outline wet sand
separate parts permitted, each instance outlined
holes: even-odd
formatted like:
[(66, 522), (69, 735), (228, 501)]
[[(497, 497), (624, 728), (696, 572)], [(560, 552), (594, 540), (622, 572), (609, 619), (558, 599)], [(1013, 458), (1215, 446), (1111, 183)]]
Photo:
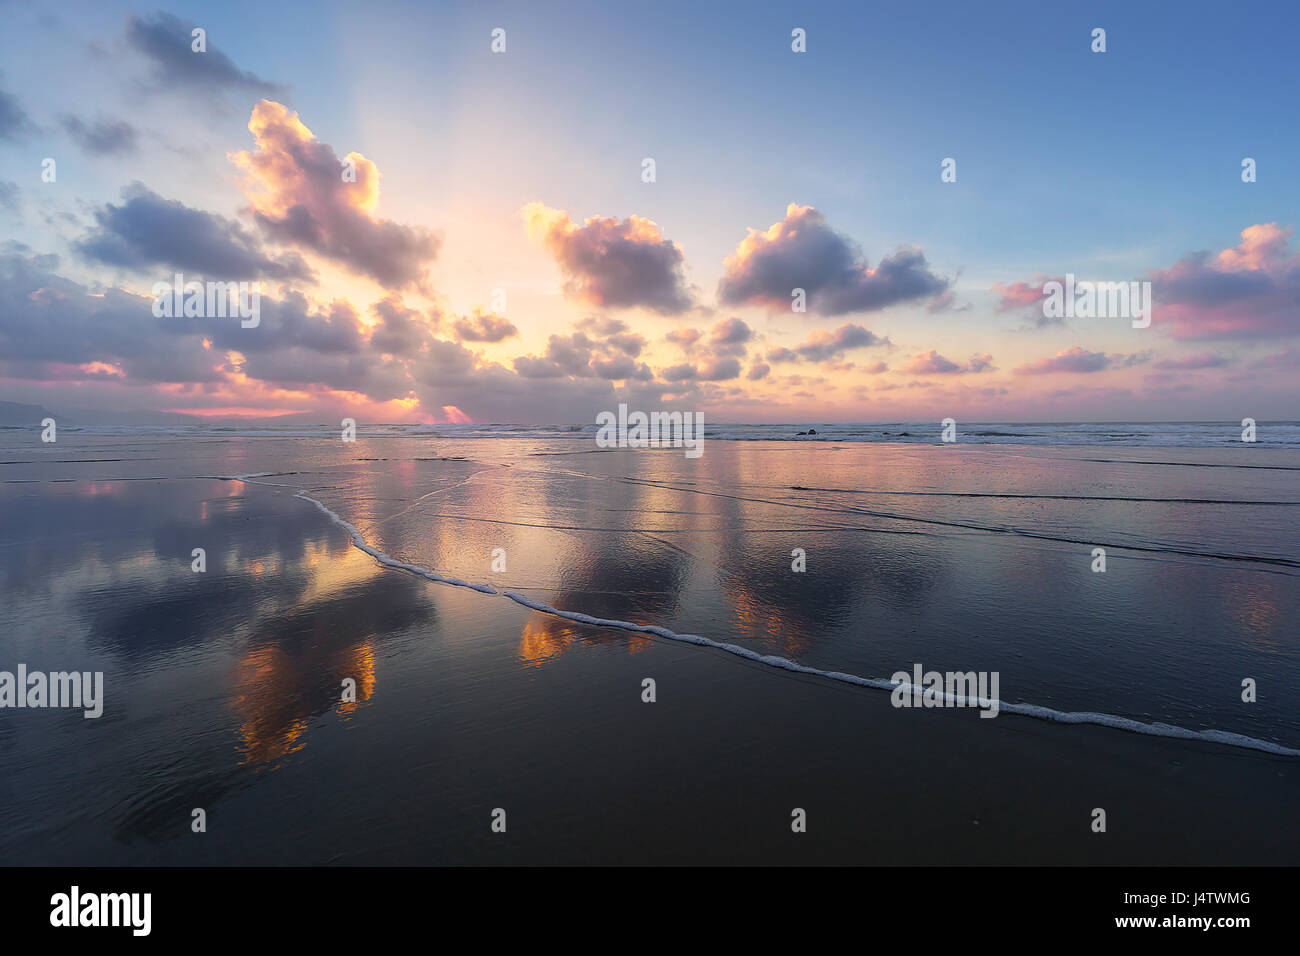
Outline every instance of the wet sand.
[[(922, 448), (821, 450), (819, 460), (762, 458), (762, 447), (709, 446), (710, 473), (661, 456), (595, 456), (548, 471), (486, 446), (458, 462), (395, 442), (361, 444), (342, 462), (332, 448), (300, 450), (290, 469), (282, 449), (234, 442), (211, 454), (159, 444), (127, 451), (128, 461), (37, 462), (4, 470), (0, 665), (104, 670), (108, 697), (99, 721), (66, 711), (0, 711), (1, 862), (62, 864), (491, 863), (1296, 864), (1300, 760), (1234, 747), (960, 709), (895, 709), (887, 691), (855, 687), (644, 633), (590, 626), (380, 565), (298, 489), (355, 523), (367, 540), (399, 559), (568, 610), (698, 634), (819, 667), (882, 677), (911, 665), (1000, 669), (1004, 698), (1224, 730), (1297, 745), (1282, 689), (1296, 686), (1292, 507), (1192, 503), (1188, 500), (1289, 501), (1287, 472), (1169, 479), (1143, 476), (1172, 466), (1080, 462), (1096, 496), (1179, 497), (1180, 503), (1081, 504), (1079, 488), (1061, 489), (1060, 452), (1008, 451), (981, 448), (965, 488), (1016, 493), (1015, 504), (884, 505), (885, 491), (949, 492)], [(1127, 576), (1086, 572), (1088, 550), (1064, 539), (1102, 536)], [(1239, 673), (1258, 676), (1263, 707), (1250, 712), (1235, 701)], [(239, 482), (186, 475), (297, 471)], [(806, 541), (809, 572), (792, 575), (788, 553)], [(1070, 497), (1056, 506), (1025, 497), (1053, 485)], [(208, 571), (191, 571), (191, 548), (206, 547)], [(193, 808), (207, 810), (207, 833), (190, 832)], [(344, 678), (357, 680), (357, 703), (339, 701)], [(807, 811), (807, 833), (791, 833), (793, 809)], [(491, 548), (505, 548), (507, 571), (491, 571)], [(1091, 832), (1096, 807), (1107, 811), (1107, 833)], [(506, 810), (506, 833), (491, 832), (493, 809)], [(643, 679), (656, 681), (656, 702), (642, 702)], [(103, 460), (102, 449), (61, 457)]]

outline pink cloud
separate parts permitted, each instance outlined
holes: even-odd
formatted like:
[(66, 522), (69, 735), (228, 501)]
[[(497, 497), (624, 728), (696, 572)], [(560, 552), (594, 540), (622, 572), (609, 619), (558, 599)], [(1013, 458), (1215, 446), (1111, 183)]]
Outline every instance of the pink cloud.
[(975, 354), (965, 365), (951, 361), (932, 349), (926, 352), (916, 354), (903, 367), (903, 371), (913, 375), (979, 373), (994, 370), (993, 359), (990, 353)]
[[(375, 216), (379, 193), (379, 171), (374, 163), (355, 151), (341, 161), (331, 146), (316, 139), (296, 113), (275, 101), (263, 100), (254, 107), (248, 126), (256, 141), (256, 150), (229, 154), (229, 158), (245, 175), (244, 187), (262, 231), (279, 242), (314, 251), (389, 288), (422, 287), (427, 264), (437, 255), (439, 241), (422, 228), (403, 225)], [(344, 179), (349, 169), (356, 175)]]
[(1168, 328), (1175, 337), (1186, 339), (1276, 337), (1300, 335), (1300, 255), (1289, 249), (1293, 230), (1274, 223), (1251, 225), (1241, 232), (1241, 243), (1212, 256), (1204, 252), (1188, 256), (1170, 268), (1151, 272), (1156, 322)]
[[(1046, 276), (1040, 276), (1031, 283), (1020, 281), (1009, 283), (995, 282), (992, 288), (999, 298), (996, 311), (1003, 312), (1039, 305), (1043, 298), (1043, 286), (1052, 279)], [(1055, 281), (1064, 281), (1062, 278)]]
[(1165, 359), (1154, 363), (1156, 368), (1167, 370), (1194, 370), (1224, 367), (1232, 363), (1232, 359), (1207, 352), (1201, 352), (1174, 359)]
[(1149, 361), (1150, 354), (1146, 352), (1127, 355), (1109, 355), (1103, 352), (1092, 352), (1077, 346), (1059, 352), (1053, 357), (1040, 359), (1015, 369), (1016, 374), (1040, 374), (1063, 373), (1075, 374), (1092, 373), (1119, 368), (1126, 368)]

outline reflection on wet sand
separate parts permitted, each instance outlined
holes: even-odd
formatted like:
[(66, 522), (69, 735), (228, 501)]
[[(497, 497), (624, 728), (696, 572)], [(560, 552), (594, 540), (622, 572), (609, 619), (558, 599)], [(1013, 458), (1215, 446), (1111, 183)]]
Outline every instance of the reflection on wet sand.
[[(337, 677), (335, 712), (342, 715), (351, 713), (371, 699), (375, 689), (375, 635), (370, 635), (358, 644), (340, 649), (308, 664), (309, 668), (304, 674), (302, 657), (294, 657), (275, 645), (250, 649), (238, 663), (231, 705), (242, 721), (239, 731), (242, 764), (269, 764), (304, 746), (303, 736), (325, 699), (323, 693), (311, 693), (325, 681), (317, 679), (325, 675)], [(356, 702), (342, 700), (342, 681), (348, 678), (356, 681)]]
[(1225, 595), (1225, 601), (1241, 628), (1241, 640), (1244, 645), (1249, 646), (1262, 653), (1273, 654), (1286, 653), (1289, 649), (1282, 612), (1277, 603), (1285, 578), (1262, 576), (1247, 578), (1233, 581), (1230, 594)]
[[(636, 549), (629, 544), (628, 535), (617, 532), (588, 532), (583, 535), (583, 545), (590, 550), (588, 559), (566, 566), (560, 577), (561, 585), (553, 604), (556, 608), (578, 610), (596, 617), (642, 623), (661, 623), (676, 612), (689, 567), (686, 558), (677, 551), (662, 549), (654, 542)], [(527, 620), (520, 639), (519, 657), (526, 665), (535, 666), (560, 654), (575, 641), (591, 645), (625, 642), (629, 653), (637, 653), (651, 645), (653, 639), (617, 630), (587, 627), (539, 612)]]
[[(483, 806), (517, 806), (525, 816), (509, 846), (520, 862), (801, 861), (779, 825), (793, 782), (846, 827), (809, 860), (1000, 858), (1090, 862), (1090, 848), (1052, 843), (1082, 784), (1128, 788), (1128, 809), (1172, 825), (1125, 847), (1123, 860), (1198, 860), (1183, 834), (1208, 817), (1213, 859), (1287, 862), (1285, 812), (1295, 788), (1271, 763), (1104, 730), (1007, 721), (902, 720), (880, 693), (828, 693), (823, 682), (625, 631), (595, 629), (378, 565), (322, 514), (284, 487), (185, 478), (65, 484), (54, 470), (48, 483), (0, 486), (6, 546), (0, 549), (0, 646), (4, 659), (106, 671), (106, 719), (65, 721), (56, 714), (0, 717), (7, 800), (0, 855), (5, 861), (102, 864), (176, 863), (485, 862)], [(1019, 535), (894, 521), (903, 504), (841, 499), (813, 487), (964, 490), (970, 467), (885, 448), (786, 451), (716, 442), (701, 462), (629, 452), (558, 458), (552, 472), (514, 456), (507, 465), (432, 460), (425, 440), (376, 447), (374, 462), (339, 461), (337, 440), (311, 447), (257, 444), (243, 462), (183, 458), (215, 446), (167, 442), (181, 474), (278, 473), (362, 528), (368, 541), (404, 561), (599, 617), (656, 624), (833, 669), (876, 676), (909, 662), (1011, 671), (1001, 686), (1034, 703), (1128, 714), (1294, 742), (1296, 717), (1276, 688), (1294, 683), (1295, 576), (1177, 559), (1114, 557), (1110, 575), (1089, 574), (1085, 550)], [(979, 526), (1081, 527), (1076, 537), (1109, 539), (1129, 516), (1154, 541), (1187, 534), (1181, 519), (1159, 529), (1165, 507), (1024, 503), (1016, 507), (947, 498), (905, 505)], [(981, 480), (998, 490), (1068, 490), (1092, 479), (1067, 461), (1026, 489), (1014, 461), (987, 453)], [(681, 706), (648, 719), (628, 689), (665, 666), (678, 667)], [(1295, 509), (1274, 512), (1272, 537), (1247, 529), (1264, 547), (1293, 554)], [(927, 760), (977, 770), (958, 792), (925, 785)], [(1202, 526), (1241, 538), (1236, 509), (1210, 507)], [(1244, 708), (1223, 674), (1260, 677), (1260, 700)], [(1246, 474), (1255, 497), (1280, 498), (1273, 471)], [(212, 832), (192, 839), (189, 814), (206, 807)], [(510, 572), (496, 576), (488, 562), (494, 547), (508, 551)], [(879, 787), (879, 766), (900, 766), (899, 786)], [(869, 738), (880, 751), (869, 761), (844, 760)], [(190, 571), (193, 547), (207, 548), (207, 574)], [(790, 569), (794, 547), (807, 549), (808, 573)], [(341, 699), (346, 678), (356, 680), (356, 703)], [(1024, 765), (1044, 771), (1025, 788)]]
[(629, 653), (636, 654), (651, 646), (654, 640), (645, 636), (586, 627), (537, 611), (526, 621), (522, 631), (519, 647), (519, 659), (527, 666), (539, 666), (563, 653), (575, 640), (590, 644), (606, 644), (618, 641), (625, 641)]
[[(376, 688), (375, 645), (385, 634), (425, 621), (433, 612), (421, 599), (420, 584), (408, 576), (363, 565), (355, 566), (352, 580), (334, 582), (334, 588), (258, 623), (237, 665), (230, 704), (240, 719), (240, 749), (244, 763), (267, 763), (299, 749), (303, 732), (314, 719), (332, 709), (340, 715), (350, 714), (372, 698)], [(356, 681), (356, 702), (343, 701), (343, 683), (347, 678)]]

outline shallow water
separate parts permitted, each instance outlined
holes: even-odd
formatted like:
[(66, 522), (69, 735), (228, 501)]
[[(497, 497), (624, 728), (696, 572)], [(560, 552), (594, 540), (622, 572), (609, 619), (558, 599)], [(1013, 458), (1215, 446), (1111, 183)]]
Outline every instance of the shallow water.
[[(7, 432), (0, 469), (0, 668), (104, 670), (108, 694), (102, 719), (66, 711), (0, 710), (0, 858), (7, 862), (242, 862), (745, 861), (940, 862), (1092, 860), (1297, 862), (1295, 838), (1267, 837), (1295, 806), (1297, 761), (1247, 750), (1000, 716), (892, 709), (888, 692), (844, 686), (701, 647), (569, 620), (381, 566), (300, 492), (354, 525), (368, 545), (398, 561), (575, 613), (664, 628), (824, 670), (882, 679), (920, 662), (926, 669), (998, 671), (1002, 700), (1236, 734), (1299, 748), (1297, 613), (1300, 608), (1300, 453), (1270, 449), (1109, 449), (717, 442), (695, 461), (671, 451), (595, 452), (566, 439), (303, 438), (63, 434), (54, 446)], [(1144, 816), (1120, 850), (1058, 835), (1090, 786)], [(931, 759), (964, 772), (962, 787), (931, 789), (872, 780), (880, 765), (923, 777)], [(837, 822), (811, 846), (788, 843), (790, 807), (811, 803)], [(1197, 857), (1173, 829), (1217, 809), (1225, 822)], [(487, 814), (509, 806), (511, 843), (494, 842)], [(876, 852), (905, 853), (898, 827), (919, 836), (905, 859), (876, 860)], [(209, 833), (190, 834), (193, 808), (208, 809)], [(641, 680), (658, 680), (659, 701), (641, 703)], [(343, 678), (357, 680), (357, 703), (339, 702)], [(208, 572), (190, 570), (192, 548), (206, 548)], [(1258, 702), (1241, 702), (1241, 680), (1258, 681)], [(1107, 549), (1107, 572), (1091, 572), (1093, 547)], [(790, 570), (794, 548), (806, 551), (807, 571)], [(1020, 780), (1026, 767), (1041, 767), (1049, 781)]]

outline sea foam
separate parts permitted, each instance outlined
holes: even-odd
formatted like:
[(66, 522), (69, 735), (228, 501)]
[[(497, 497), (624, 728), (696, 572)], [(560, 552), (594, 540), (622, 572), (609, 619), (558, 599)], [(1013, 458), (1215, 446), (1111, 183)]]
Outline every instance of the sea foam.
[[(350, 535), (353, 545), (384, 566), (408, 572), (433, 582), (470, 589), (487, 595), (502, 596), (529, 609), (580, 624), (622, 630), (710, 648), (769, 667), (871, 689), (892, 691), (901, 686), (910, 693), (919, 689), (910, 684), (817, 668), (775, 655), (765, 655), (746, 647), (693, 634), (675, 632), (660, 626), (592, 616), (579, 612), (559, 609), (514, 592), (502, 592), (486, 584), (477, 584), (444, 575), (423, 567), (398, 560), (369, 544), (356, 527), (320, 501), (293, 485), (258, 480), (259, 474), (221, 476), (225, 480), (293, 489), (296, 497), (311, 503)], [(1300, 749), (1232, 732), (1211, 729), (1195, 730), (1159, 722), (1145, 723), (1126, 717), (1104, 713), (1063, 711), (1035, 704), (998, 701), (999, 712), (1065, 724), (1091, 724), (1148, 736), (1215, 743), (1279, 756), (1300, 757)], [(987, 706), (989, 701), (943, 693), (942, 698), (950, 704), (966, 707)]]

